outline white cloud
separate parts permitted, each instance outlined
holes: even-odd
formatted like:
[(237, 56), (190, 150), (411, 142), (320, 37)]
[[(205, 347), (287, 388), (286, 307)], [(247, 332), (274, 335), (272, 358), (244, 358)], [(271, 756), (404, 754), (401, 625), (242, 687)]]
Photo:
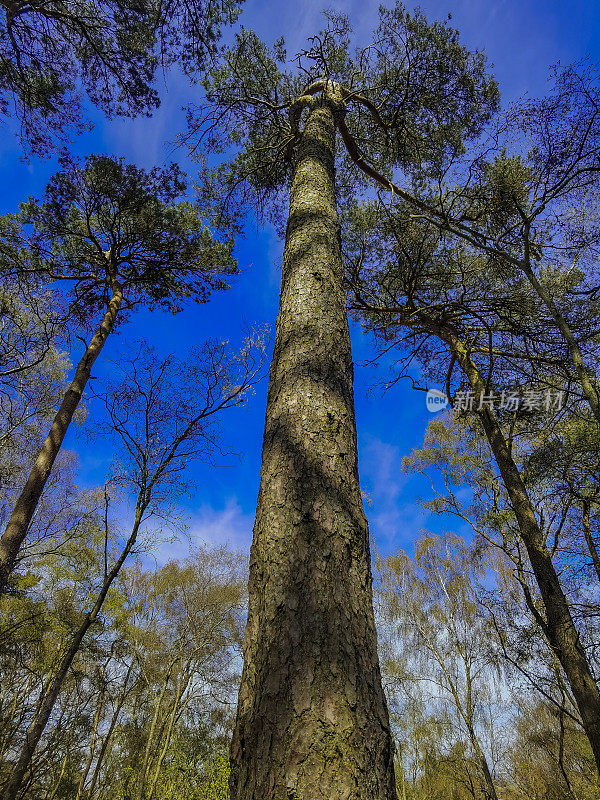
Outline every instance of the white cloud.
[(230, 496), (222, 509), (217, 509), (207, 504), (202, 505), (192, 518), (188, 533), (192, 543), (202, 543), (214, 545), (228, 544), (234, 549), (249, 550), (252, 538), (254, 515), (245, 514), (236, 498)]
[(403, 492), (410, 478), (401, 471), (402, 454), (399, 447), (373, 437), (361, 448), (360, 459), (361, 474), (370, 503), (365, 503), (365, 509), (369, 522), (371, 532), (380, 549), (385, 552), (399, 547), (406, 549), (415, 540), (424, 524), (427, 514), (412, 499), (408, 502), (403, 501)]
[[(236, 498), (229, 497), (222, 508), (215, 508), (207, 503), (203, 504), (191, 516), (181, 515), (185, 531), (176, 525), (170, 535), (166, 527), (163, 532), (164, 538), (162, 542), (153, 548), (151, 558), (159, 567), (172, 560), (185, 560), (197, 544), (212, 547), (228, 545), (231, 550), (249, 552), (252, 537), (253, 517), (244, 513)], [(152, 523), (148, 527), (150, 531), (154, 527)]]

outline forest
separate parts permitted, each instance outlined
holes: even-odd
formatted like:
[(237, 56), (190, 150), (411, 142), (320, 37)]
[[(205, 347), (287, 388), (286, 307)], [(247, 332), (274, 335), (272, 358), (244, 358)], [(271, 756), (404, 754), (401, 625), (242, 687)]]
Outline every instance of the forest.
[(396, 0), (320, 4), (251, 0), (0, 0), (0, 170), (4, 176), (0, 231), (0, 800), (600, 800), (600, 266), (600, 16), (592, 3), (427, 1), (418, 9)]

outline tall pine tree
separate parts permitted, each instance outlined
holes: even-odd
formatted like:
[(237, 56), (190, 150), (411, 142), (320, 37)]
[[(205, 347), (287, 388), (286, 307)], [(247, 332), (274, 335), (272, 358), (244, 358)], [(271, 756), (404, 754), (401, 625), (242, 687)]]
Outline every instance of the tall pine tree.
[(343, 286), (337, 199), (369, 187), (373, 175), (400, 170), (408, 184), (423, 171), (440, 171), (447, 159), (463, 148), (463, 139), (477, 133), (497, 102), (496, 84), (485, 76), (483, 56), (467, 52), (458, 42), (457, 33), (445, 24), (428, 24), (422, 15), (410, 16), (400, 4), (384, 10), (370, 46), (351, 55), (349, 26), (346, 19), (329, 15), (327, 26), (296, 59), (297, 69), (284, 72), (285, 52), (280, 41), (271, 52), (252, 32), (243, 32), (206, 83), (209, 106), (190, 110), (188, 141), (239, 147), (238, 156), (217, 171), (214, 185), (229, 215), (249, 207), (274, 210), (289, 195), (279, 313), (267, 404), (261, 481), (250, 562), (249, 613), (244, 648), (244, 666), (232, 749), (231, 800), (350, 800), (392, 800), (395, 796), (392, 743), (379, 669), (373, 609), (368, 531), (359, 488), (351, 347)]

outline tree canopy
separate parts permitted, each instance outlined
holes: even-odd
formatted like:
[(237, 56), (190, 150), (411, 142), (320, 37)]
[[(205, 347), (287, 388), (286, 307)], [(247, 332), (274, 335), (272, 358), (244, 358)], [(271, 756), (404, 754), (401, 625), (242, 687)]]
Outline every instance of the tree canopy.
[(190, 3), (176, 0), (100, 0), (89, 2), (74, 0), (19, 2), (5, 0), (0, 23), (0, 113), (15, 118), (23, 146), (37, 154), (47, 154), (56, 142), (67, 138), (72, 131), (82, 131), (87, 125), (81, 93), (82, 88), (91, 102), (109, 116), (151, 114), (160, 102), (155, 83), (156, 72), (177, 64), (190, 76), (203, 69), (215, 54), (222, 26), (234, 22), (240, 12), (238, 0), (194, 0)]
[(232, 145), (240, 150), (238, 157), (218, 171), (215, 185), (229, 187), (222, 207), (247, 202), (261, 209), (272, 191), (289, 187), (303, 113), (333, 86), (340, 96), (336, 124), (345, 146), (338, 158), (338, 181), (340, 188), (375, 182), (389, 188), (389, 176), (398, 169), (410, 184), (425, 176), (441, 176), (448, 162), (463, 152), (464, 142), (479, 133), (499, 102), (496, 81), (487, 75), (484, 55), (461, 46), (457, 32), (446, 23), (429, 23), (421, 12), (410, 14), (400, 2), (389, 9), (381, 7), (379, 24), (368, 47), (353, 47), (352, 27), (346, 17), (328, 12), (326, 27), (315, 35), (295, 59), (296, 69), (286, 69), (287, 55), (283, 38), (270, 48), (251, 31), (243, 30), (236, 36), (235, 46), (224, 53), (222, 64), (210, 72), (205, 81), (206, 103), (188, 108), (188, 131), (182, 138), (194, 150), (206, 145), (220, 151)]

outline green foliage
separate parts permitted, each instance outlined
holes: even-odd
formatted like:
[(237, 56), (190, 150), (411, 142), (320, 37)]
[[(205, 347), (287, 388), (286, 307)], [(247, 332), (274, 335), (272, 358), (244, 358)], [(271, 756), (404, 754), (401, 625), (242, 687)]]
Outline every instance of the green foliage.
[(61, 0), (50, 3), (4, 2), (0, 30), (0, 112), (16, 116), (21, 125), (21, 142), (36, 154), (47, 155), (58, 140), (65, 140), (71, 132), (79, 132), (87, 127), (82, 111), (80, 92), (82, 86), (91, 102), (109, 115), (150, 114), (159, 104), (159, 96), (153, 84), (156, 70), (178, 62), (189, 76), (203, 69), (216, 53), (221, 27), (236, 20), (240, 9), (240, 0), (173, 2), (157, 0)]
[(0, 405), (0, 490), (3, 495), (2, 504), (21, 478), (24, 454), (36, 446), (44, 426), (53, 413), (55, 404), (65, 379), (66, 357), (58, 351), (61, 328), (55, 298), (36, 280), (18, 280), (6, 278), (0, 284)]
[(496, 230), (503, 230), (509, 225), (520, 221), (518, 208), (527, 209), (533, 174), (532, 168), (527, 165), (520, 156), (509, 156), (504, 149), (501, 154), (497, 155), (491, 163), (482, 165), (481, 170), (488, 194), (486, 201), (486, 206), (490, 226), (494, 226)]
[(185, 301), (207, 302), (211, 291), (228, 288), (224, 278), (236, 273), (236, 264), (232, 256), (232, 242), (222, 242), (214, 237), (197, 208), (182, 198), (186, 189), (185, 176), (174, 163), (163, 169), (155, 168), (148, 172), (108, 156), (89, 156), (81, 163), (63, 155), (60, 161), (61, 169), (50, 181), (41, 200), (30, 199), (22, 205), (20, 215), (11, 219), (17, 228), (10, 229), (6, 237), (13, 254), (4, 267), (18, 274), (33, 272), (43, 279), (58, 282), (69, 300), (71, 312), (84, 322), (106, 305), (116, 282), (123, 287), (125, 309), (141, 304), (177, 311)]
[(229, 789), (228, 785), (230, 770), (228, 758), (222, 756), (211, 765), (206, 778), (198, 796), (198, 800), (229, 800)]
[(597, 795), (597, 784), (588, 743), (581, 729), (569, 719), (561, 716), (554, 707), (541, 702), (523, 701), (520, 706), (517, 722), (517, 740), (510, 749), (511, 771), (517, 790), (513, 796), (530, 798), (534, 800), (561, 800), (575, 798), (582, 800), (593, 800)]
[[(489, 764), (498, 800), (551, 800), (594, 797), (597, 792), (594, 764), (589, 744), (564, 693), (564, 684), (547, 651), (541, 650), (539, 632), (515, 641), (511, 627), (523, 621), (524, 610), (516, 601), (515, 582), (501, 554), (475, 540), (470, 546), (456, 533), (441, 537), (425, 533), (416, 541), (414, 556), (400, 551), (378, 561), (379, 574), (380, 646), (391, 717), (397, 743), (397, 790), (399, 800), (436, 800), (490, 797), (481, 768), (480, 746)], [(427, 458), (422, 450), (416, 459)], [(498, 594), (494, 602), (493, 583)]]
[[(90, 637), (80, 651), (63, 688), (62, 696), (32, 763), (31, 791), (36, 795), (74, 796), (88, 757), (94, 730), (98, 724), (95, 755), (87, 780), (88, 791), (96, 770), (94, 797), (125, 796), (142, 788), (142, 797), (206, 800), (227, 800), (229, 764), (225, 754), (231, 721), (229, 708), (236, 685), (235, 659), (243, 626), (243, 572), (239, 556), (226, 548), (204, 547), (185, 560), (146, 571), (139, 562), (122, 573)], [(18, 578), (17, 592), (0, 597), (0, 666), (4, 679), (0, 687), (0, 752), (5, 753), (18, 746), (63, 649), (67, 647), (88, 601), (88, 589), (102, 569), (103, 541), (90, 530), (89, 535), (71, 539), (70, 554), (64, 547), (49, 557), (29, 558), (30, 572)], [(100, 761), (100, 746), (107, 743)]]
[(335, 118), (348, 152), (339, 156), (337, 178), (340, 188), (366, 184), (364, 169), (371, 167), (386, 175), (398, 169), (418, 181), (429, 175), (438, 175), (463, 149), (465, 141), (477, 135), (498, 104), (496, 82), (486, 75), (483, 54), (470, 52), (459, 43), (458, 33), (445, 22), (430, 24), (420, 12), (410, 15), (400, 2), (389, 9), (381, 7), (379, 27), (373, 32), (374, 47), (354, 49), (352, 29), (347, 18), (328, 11), (325, 28), (309, 39), (307, 47), (296, 57), (296, 68), (288, 69), (283, 39), (270, 49), (251, 31), (242, 30), (218, 67), (210, 72), (206, 80), (207, 104), (189, 109), (187, 142), (195, 149), (202, 143), (220, 151), (234, 144), (239, 155), (216, 171), (215, 194), (224, 183), (230, 188), (226, 198), (231, 210), (237, 201), (243, 207), (252, 203), (260, 209), (273, 200), (271, 194), (288, 187), (303, 110), (312, 101), (323, 100), (332, 87), (339, 86), (342, 100)]

